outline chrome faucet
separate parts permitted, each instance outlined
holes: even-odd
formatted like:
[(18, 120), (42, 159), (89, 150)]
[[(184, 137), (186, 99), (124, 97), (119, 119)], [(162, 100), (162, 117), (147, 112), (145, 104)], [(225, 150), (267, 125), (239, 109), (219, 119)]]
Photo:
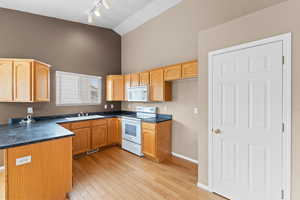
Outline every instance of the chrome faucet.
[(81, 111), (78, 115), (78, 117), (84, 116), (84, 113), (82, 112)]
[(89, 116), (89, 113), (80, 112), (78, 115), (78, 117), (87, 116)]

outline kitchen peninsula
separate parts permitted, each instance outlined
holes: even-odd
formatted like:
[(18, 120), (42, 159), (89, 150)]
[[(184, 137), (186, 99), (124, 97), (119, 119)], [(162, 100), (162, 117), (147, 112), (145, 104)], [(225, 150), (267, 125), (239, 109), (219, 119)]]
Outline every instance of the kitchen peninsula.
[[(72, 157), (78, 153), (87, 153), (83, 151), (76, 151), (82, 141), (83, 134), (78, 129), (74, 129), (75, 125), (96, 124), (107, 120), (107, 129), (111, 126), (108, 121), (125, 116), (137, 117), (134, 112), (119, 111), (121, 112), (94, 113), (90, 113), (90, 116), (76, 117), (78, 115), (66, 115), (35, 118), (36, 122), (22, 125), (18, 122), (22, 119), (14, 119), (10, 120), (11, 124), (0, 126), (0, 149), (4, 149), (5, 171), (5, 194), (6, 200), (24, 199), (38, 199), (49, 200), (58, 199), (56, 200), (64, 199), (72, 189)], [(167, 122), (171, 124), (172, 116), (168, 115), (158, 115), (154, 118), (143, 119), (143, 123), (161, 124)], [(95, 140), (96, 142), (100, 135), (94, 138), (95, 134), (101, 133), (97, 132), (98, 128), (82, 127), (89, 130), (93, 135), (87, 137), (87, 144), (91, 145), (87, 151), (91, 150), (99, 144), (92, 141)], [(110, 132), (107, 131), (106, 140), (108, 140)], [(66, 125), (70, 125), (74, 128), (70, 128)], [(118, 131), (117, 135), (122, 134)]]

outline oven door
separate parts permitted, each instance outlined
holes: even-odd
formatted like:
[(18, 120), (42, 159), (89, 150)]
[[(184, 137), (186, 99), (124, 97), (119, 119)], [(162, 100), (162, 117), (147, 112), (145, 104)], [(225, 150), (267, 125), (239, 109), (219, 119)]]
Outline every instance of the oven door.
[(137, 119), (124, 119), (123, 117), (122, 122), (122, 138), (128, 141), (129, 141), (133, 142), (137, 144), (141, 144), (141, 121)]

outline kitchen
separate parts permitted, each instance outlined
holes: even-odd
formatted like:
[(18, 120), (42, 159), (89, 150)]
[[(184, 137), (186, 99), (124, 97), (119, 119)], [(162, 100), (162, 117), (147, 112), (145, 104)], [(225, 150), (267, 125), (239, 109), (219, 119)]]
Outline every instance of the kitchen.
[[(0, 5), (0, 108), (0, 199), (10, 200), (47, 199), (191, 199), (211, 200), (237, 199), (246, 200), (250, 199), (267, 200), (281, 199), (292, 200), (299, 199), (299, 161), (298, 112), (297, 65), (299, 60), (296, 54), (298, 46), (294, 44), (299, 36), (297, 22), (299, 2), (295, 0), (274, 0), (258, 1), (232, 0), (232, 2), (185, 0), (131, 0), (119, 2), (112, 0), (87, 1), (81, 2), (42, 1), (32, 0), (25, 2), (17, 0), (9, 1), (3, 0)], [(261, 81), (244, 88), (243, 81), (248, 80), (244, 72), (238, 70), (228, 62), (232, 57), (231, 51), (240, 51), (239, 55), (250, 54), (242, 48), (260, 48), (258, 59), (248, 62), (251, 82), (256, 72), (265, 73), (264, 79), (281, 80), (284, 88), (263, 94), (276, 83), (280, 87), (279, 82), (271, 82), (269, 87), (261, 87)], [(237, 115), (242, 119), (255, 116), (247, 129), (253, 125), (256, 129), (255, 133), (262, 133), (260, 127), (270, 127), (273, 121), (280, 122), (275, 124), (276, 139), (267, 132), (258, 140), (255, 134), (249, 134), (249, 139), (243, 141), (231, 126), (233, 122), (238, 124)], [(244, 113), (238, 113), (232, 106), (245, 97), (248, 90), (256, 97), (248, 102), (256, 104), (254, 112), (243, 108)], [(223, 89), (223, 93), (217, 93), (219, 87), (213, 87), (221, 74), (232, 82), (239, 76), (240, 86), (235, 88), (228, 84)], [(257, 166), (246, 176), (246, 163), (255, 160)], [(240, 143), (247, 143), (252, 152), (238, 151)], [(279, 70), (269, 76), (274, 62)], [(215, 63), (221, 63), (222, 69), (213, 71)], [(229, 127), (236, 140), (227, 135)], [(280, 180), (271, 174), (283, 173)], [(278, 104), (282, 104), (283, 115), (281, 120), (280, 111)], [(251, 176), (248, 186), (244, 184), (247, 176)], [(270, 102), (271, 109), (262, 107)], [(262, 56), (268, 56), (269, 60), (261, 60)], [(248, 144), (253, 141), (263, 146)], [(221, 138), (229, 139), (222, 144)], [(224, 148), (223, 157), (221, 151), (214, 151)], [(233, 77), (232, 73), (241, 73)], [(240, 98), (231, 98), (238, 94)], [(220, 179), (219, 172), (224, 172)], [(245, 167), (237, 170), (237, 166)], [(272, 166), (269, 170), (262, 170)], [(292, 68), (293, 74), (289, 77)]]

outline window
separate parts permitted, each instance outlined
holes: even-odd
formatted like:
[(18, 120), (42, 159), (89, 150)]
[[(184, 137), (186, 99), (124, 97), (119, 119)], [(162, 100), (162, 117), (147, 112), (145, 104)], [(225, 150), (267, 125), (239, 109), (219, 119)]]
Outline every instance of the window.
[(79, 105), (94, 105), (101, 104), (102, 78), (98, 76), (94, 76), (79, 74), (65, 72), (57, 71), (56, 74), (56, 105), (66, 106)]

